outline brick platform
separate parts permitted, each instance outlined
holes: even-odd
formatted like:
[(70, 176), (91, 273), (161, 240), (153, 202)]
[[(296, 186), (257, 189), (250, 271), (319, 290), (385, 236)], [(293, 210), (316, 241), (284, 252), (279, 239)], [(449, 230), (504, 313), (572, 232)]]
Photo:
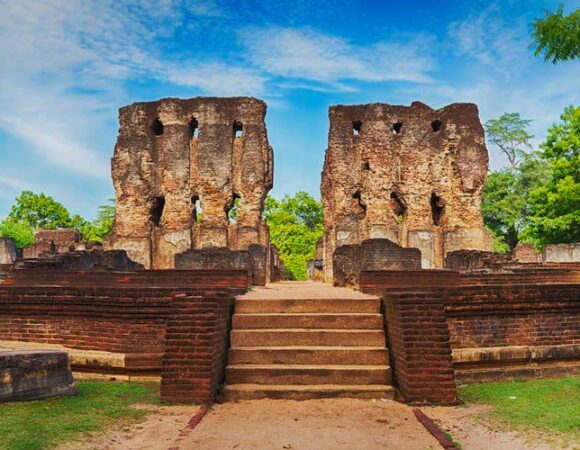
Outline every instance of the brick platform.
[(235, 295), (245, 292), (248, 280), (245, 272), (218, 273), (199, 271), (152, 271), (129, 274), (55, 272), (50, 274), (23, 271), (10, 273), (5, 284), (0, 284), (0, 345), (23, 344), (39, 344), (44, 348), (51, 347), (73, 349), (76, 353), (71, 365), (74, 371), (142, 376), (153, 375), (161, 376), (163, 401), (210, 402), (223, 380), (232, 301)]

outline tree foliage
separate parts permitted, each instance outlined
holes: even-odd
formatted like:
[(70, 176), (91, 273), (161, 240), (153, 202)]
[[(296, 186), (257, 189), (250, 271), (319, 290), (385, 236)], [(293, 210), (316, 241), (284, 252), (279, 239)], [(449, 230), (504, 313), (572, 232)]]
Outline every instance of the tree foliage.
[(495, 240), (495, 251), (505, 251), (512, 250), (523, 237), (530, 221), (529, 197), (531, 192), (547, 181), (549, 176), (549, 166), (537, 153), (523, 154), (522, 163), (514, 170), (506, 169), (491, 173), (484, 188), (482, 207), (482, 213), (486, 226), (491, 230)]
[(519, 241), (532, 242), (539, 248), (548, 243), (580, 242), (580, 107), (567, 107), (561, 118), (561, 123), (553, 125), (549, 130), (546, 140), (541, 146), (542, 151), (522, 154), (520, 163), (515, 169), (498, 171), (490, 174), (483, 193), (482, 210), (485, 224), (496, 238), (496, 249), (501, 248), (504, 243), (512, 250)]
[(547, 10), (544, 18), (536, 19), (533, 23), (533, 30), (531, 35), (533, 40), (531, 46), (534, 50), (534, 56), (543, 55), (544, 60), (554, 63), (580, 58), (580, 7), (567, 16), (564, 13), (563, 4), (553, 13)]
[(525, 154), (526, 148), (531, 148), (530, 141), (534, 136), (526, 131), (532, 120), (522, 119), (519, 113), (504, 113), (500, 118), (488, 120), (485, 124), (485, 129), (489, 142), (499, 148), (502, 153), (506, 156), (512, 170), (515, 170)]
[(82, 235), (84, 240), (102, 242), (105, 237), (111, 230), (114, 221), (116, 208), (114, 199), (109, 199), (107, 204), (99, 206), (97, 218), (93, 221), (83, 221), (78, 228)]
[(0, 236), (9, 237), (13, 239), (17, 247), (22, 248), (34, 244), (34, 234), (33, 229), (26, 221), (18, 221), (7, 217), (4, 221), (0, 222)]
[(264, 217), (270, 229), (270, 239), (277, 247), (290, 279), (305, 280), (307, 275), (306, 268), (307, 260), (314, 257), (316, 242), (323, 234), (323, 210), (321, 204), (307, 193), (298, 191), (294, 196), (286, 196), (280, 201), (268, 195), (265, 204)]
[(51, 197), (44, 194), (36, 194), (31, 191), (23, 191), (16, 199), (14, 204), (9, 212), (8, 219), (15, 222), (25, 222), (34, 229), (42, 228), (43, 229), (53, 229), (70, 227), (74, 225), (73, 219), (67, 209), (60, 203), (56, 201)]
[(550, 128), (545, 142), (541, 145), (543, 158), (547, 161), (551, 170), (551, 175), (547, 182), (531, 192), (530, 199), (531, 222), (529, 234), (538, 244), (580, 242), (580, 107), (569, 106), (561, 116), (561, 123), (555, 124)]
[(34, 234), (37, 229), (48, 229), (77, 228), (81, 233), (84, 240), (102, 241), (105, 236), (109, 233), (113, 223), (115, 211), (114, 200), (109, 200), (108, 204), (99, 207), (98, 216), (94, 221), (88, 221), (77, 214), (73, 215), (59, 202), (43, 193), (37, 194), (30, 191), (23, 191), (16, 199), (8, 215), (0, 224), (0, 235), (14, 238), (17, 247), (24, 247), (34, 243)]

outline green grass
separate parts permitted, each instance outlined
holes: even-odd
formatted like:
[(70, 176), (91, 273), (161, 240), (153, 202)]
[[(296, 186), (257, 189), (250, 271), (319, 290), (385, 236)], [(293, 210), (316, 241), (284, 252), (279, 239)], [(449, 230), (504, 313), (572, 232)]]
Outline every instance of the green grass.
[(580, 377), (522, 381), (518, 380), (500, 383), (471, 384), (460, 387), (460, 396), (465, 402), (492, 405), (495, 409), (490, 415), (515, 428), (533, 429), (547, 431), (556, 431), (564, 434), (573, 439), (580, 439)]
[(75, 383), (80, 393), (76, 396), (56, 398), (38, 401), (2, 404), (0, 408), (0, 449), (29, 450), (52, 448), (57, 444), (73, 440), (83, 433), (100, 431), (114, 424), (118, 425), (138, 421), (149, 411), (133, 408), (133, 404), (159, 404), (159, 386), (119, 382), (82, 381)]

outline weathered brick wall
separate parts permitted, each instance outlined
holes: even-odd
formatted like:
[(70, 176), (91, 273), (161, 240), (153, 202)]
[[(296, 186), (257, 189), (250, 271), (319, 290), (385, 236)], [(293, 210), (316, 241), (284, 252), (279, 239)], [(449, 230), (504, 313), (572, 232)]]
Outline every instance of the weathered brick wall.
[(512, 258), (510, 254), (503, 254), (492, 252), (472, 250), (459, 250), (457, 251), (449, 252), (445, 258), (445, 268), (461, 271), (473, 271), (485, 269), (500, 269), (506, 264), (511, 262)]
[(330, 125), (328, 148), (326, 152), (321, 184), (321, 193), (325, 220), (324, 264), (327, 279), (333, 278), (332, 257), (334, 250), (342, 245), (357, 244), (366, 239), (387, 238), (404, 247), (418, 248), (421, 252), (422, 268), (442, 268), (446, 252), (462, 249), (491, 250), (491, 241), (484, 227), (480, 209), (481, 195), (487, 174), (488, 155), (485, 146), (484, 131), (479, 119), (477, 106), (473, 104), (452, 104), (436, 110), (420, 102), (414, 102), (409, 106), (383, 104), (349, 105), (332, 106), (329, 110)]
[[(181, 271), (179, 279), (169, 271), (149, 271), (132, 274), (60, 273), (58, 279), (69, 286), (46, 285), (47, 273), (44, 280), (37, 279), (37, 285), (27, 285), (27, 280), (12, 279), (10, 284), (0, 284), (0, 341), (30, 342), (62, 346), (72, 349), (105, 352), (124, 355), (126, 361), (122, 366), (102, 367), (98, 360), (85, 362), (74, 370), (105, 370), (110, 373), (162, 374), (162, 400), (204, 402), (212, 400), (223, 378), (233, 295), (246, 291), (248, 280), (244, 272), (233, 272), (231, 279), (223, 272), (219, 281), (203, 273), (196, 277), (193, 271)], [(196, 285), (195, 280), (207, 286)]]
[(172, 305), (172, 314), (168, 317), (161, 385), (161, 396), (166, 401), (183, 403), (198, 402), (206, 403), (213, 401), (219, 387), (223, 382), (225, 370), (232, 305), (231, 301), (219, 296), (199, 296), (179, 295), (174, 298)]
[(453, 348), (484, 347), (519, 345), (555, 345), (580, 344), (580, 284), (559, 285), (523, 284), (517, 285), (466, 286), (459, 289), (450, 289), (446, 295), (445, 308)]
[(163, 287), (167, 288), (184, 287), (224, 287), (232, 289), (234, 293), (244, 292), (248, 285), (248, 275), (246, 270), (219, 270), (153, 270), (128, 273), (106, 272), (33, 271), (25, 270), (10, 271), (5, 277), (4, 284), (19, 286), (92, 286), (115, 287)]
[[(196, 98), (189, 99), (168, 98), (146, 103), (137, 103), (121, 108), (119, 115), (120, 127), (112, 162), (112, 174), (116, 195), (116, 216), (112, 232), (105, 243), (105, 248), (126, 249), (132, 259), (149, 268), (174, 268), (174, 255), (193, 248), (222, 247), (243, 251), (251, 244), (268, 245), (268, 231), (262, 217), (264, 200), (273, 183), (273, 152), (268, 142), (265, 122), (266, 104), (260, 100), (246, 97), (224, 98)], [(228, 213), (235, 203), (238, 198), (236, 222), (231, 222)]]
[[(428, 348), (439, 341), (425, 335), (439, 326), (443, 333), (447, 333), (447, 344), (452, 353), (455, 376), (462, 381), (476, 381), (499, 380), (517, 377), (536, 377), (572, 375), (580, 373), (580, 272), (570, 267), (551, 267), (553, 268), (514, 269), (512, 273), (491, 274), (487, 273), (469, 274), (447, 270), (433, 271), (362, 271), (361, 276), (361, 291), (382, 297), (385, 305), (386, 323), (394, 373), (404, 394), (410, 375), (421, 387), (421, 377), (428, 362), (414, 363), (409, 344), (417, 340)], [(421, 307), (422, 298), (439, 299), (440, 305), (436, 307), (427, 302)], [(441, 324), (442, 314), (445, 319), (445, 328)]]
[(376, 270), (395, 270), (404, 271), (421, 269), (421, 254), (419, 250), (414, 248), (404, 248), (387, 239), (370, 239), (364, 241), (360, 244), (356, 244), (341, 246), (336, 249), (333, 256), (334, 278), (334, 284), (338, 286), (358, 286), (361, 271)]
[(408, 402), (419, 403), (453, 404), (457, 402), (457, 396), (448, 331), (443, 307), (444, 297), (435, 291), (425, 292), (417, 292), (391, 291), (383, 298), (387, 325), (389, 348), (393, 364), (394, 374), (400, 391)]

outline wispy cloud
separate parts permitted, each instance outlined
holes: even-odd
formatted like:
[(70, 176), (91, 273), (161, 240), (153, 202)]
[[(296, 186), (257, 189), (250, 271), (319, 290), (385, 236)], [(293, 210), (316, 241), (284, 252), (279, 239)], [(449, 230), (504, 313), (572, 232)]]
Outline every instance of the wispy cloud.
[(495, 2), (490, 4), (481, 12), (470, 15), (463, 20), (450, 23), (448, 27), (448, 35), (450, 47), (456, 53), (476, 60), (491, 67), (500, 67), (506, 64), (515, 64), (519, 65), (528, 61), (529, 52), (527, 48), (529, 41), (529, 36), (526, 29), (526, 24), (523, 18), (509, 17), (508, 21), (502, 16), (499, 4)]
[(94, 141), (105, 128), (105, 122), (126, 99), (125, 84), (130, 80), (149, 79), (194, 88), (197, 92), (215, 95), (260, 94), (263, 90), (264, 77), (255, 70), (225, 63), (208, 61), (201, 64), (164, 58), (160, 43), (172, 37), (178, 28), (189, 26), (188, 16), (219, 17), (221, 11), (210, 1), (161, 0), (156, 2), (103, 0), (95, 1), (69, 0), (41, 0), (34, 2), (19, 2), (0, 0), (0, 34), (2, 62), (0, 70), (0, 128), (28, 142), (30, 149), (47, 162), (71, 171), (93, 177), (108, 178), (110, 149), (97, 150)]
[[(430, 74), (435, 65), (435, 61), (426, 50), (426, 45), (430, 38), (423, 36), (419, 36), (408, 42), (379, 42), (368, 45), (356, 45), (344, 38), (325, 34), (309, 28), (298, 29), (274, 27), (264, 29), (248, 28), (241, 33), (242, 42), (247, 50), (247, 56), (254, 64), (265, 72), (278, 77), (305, 80), (326, 84), (343, 91), (350, 91), (355, 88), (346, 82), (354, 80), (368, 82), (403, 81), (422, 83), (433, 81)], [(309, 86), (301, 83), (300, 88)]]

